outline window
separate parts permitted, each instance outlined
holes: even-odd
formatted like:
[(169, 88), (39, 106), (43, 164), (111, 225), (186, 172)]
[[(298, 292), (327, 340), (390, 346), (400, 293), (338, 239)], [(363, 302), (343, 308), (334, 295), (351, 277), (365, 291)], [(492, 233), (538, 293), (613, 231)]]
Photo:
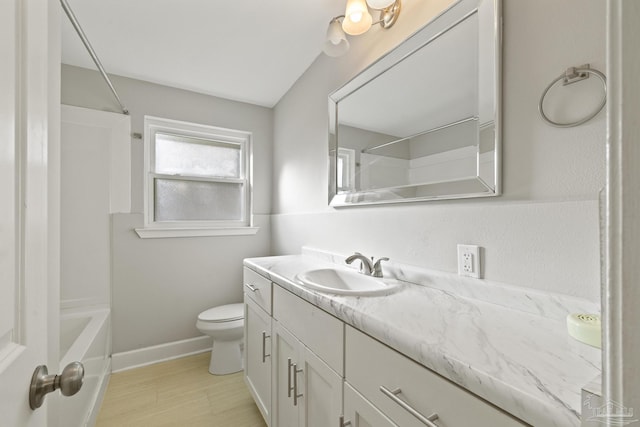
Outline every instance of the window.
[(356, 191), (355, 180), (355, 169), (356, 165), (355, 158), (355, 150), (344, 148), (338, 148), (338, 152), (336, 169), (337, 173), (337, 186), (338, 192), (347, 191)]
[(151, 117), (145, 117), (145, 229), (135, 229), (141, 237), (174, 237), (243, 234), (254, 234), (258, 229), (251, 227), (250, 133), (246, 132)]

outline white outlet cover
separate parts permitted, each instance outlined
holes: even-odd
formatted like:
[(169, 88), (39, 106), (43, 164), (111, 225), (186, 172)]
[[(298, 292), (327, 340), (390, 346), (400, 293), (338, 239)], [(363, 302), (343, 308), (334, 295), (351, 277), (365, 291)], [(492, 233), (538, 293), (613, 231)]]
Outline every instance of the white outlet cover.
[(474, 245), (457, 244), (458, 275), (476, 278), (482, 278), (481, 269), (481, 247)]

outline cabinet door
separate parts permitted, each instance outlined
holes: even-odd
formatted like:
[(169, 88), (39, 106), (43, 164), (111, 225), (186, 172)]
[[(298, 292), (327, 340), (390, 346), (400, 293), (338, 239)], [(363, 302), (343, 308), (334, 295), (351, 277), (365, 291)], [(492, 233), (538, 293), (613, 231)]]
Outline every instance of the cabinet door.
[(278, 322), (273, 319), (272, 326), (272, 425), (275, 427), (299, 427), (298, 420), (298, 406), (294, 405), (293, 386), (295, 366), (300, 366), (299, 353), (301, 346), (298, 340)]
[(300, 427), (324, 427), (337, 426), (342, 412), (342, 378), (315, 354), (306, 347), (302, 346), (300, 350), (302, 362), (297, 367), (302, 370), (297, 373), (298, 389), (301, 395), (298, 399)]
[(398, 427), (392, 422), (368, 401), (356, 391), (346, 382), (344, 384), (344, 425), (348, 425), (351, 427)]
[(245, 381), (252, 395), (268, 426), (270, 426), (271, 404), (271, 317), (251, 299), (245, 293), (245, 368), (244, 373)]

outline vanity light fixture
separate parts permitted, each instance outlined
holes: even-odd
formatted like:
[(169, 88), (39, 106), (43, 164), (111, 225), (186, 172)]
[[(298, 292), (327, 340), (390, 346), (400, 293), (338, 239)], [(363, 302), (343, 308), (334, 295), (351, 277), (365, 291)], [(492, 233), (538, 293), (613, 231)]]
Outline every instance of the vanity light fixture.
[[(347, 0), (345, 15), (341, 15), (334, 18), (330, 21), (325, 40), (323, 50), (326, 55), (334, 57), (340, 56), (346, 53), (349, 48), (349, 43), (346, 34), (354, 36), (363, 34), (369, 30), (373, 24), (380, 24), (382, 28), (388, 29), (394, 25), (399, 15), (401, 7), (401, 0)], [(370, 10), (380, 10), (379, 20), (374, 23)]]
[(348, 0), (346, 7), (345, 16), (342, 23), (342, 27), (345, 32), (350, 35), (359, 35), (365, 33), (372, 25), (373, 20), (366, 3), (365, 0)]

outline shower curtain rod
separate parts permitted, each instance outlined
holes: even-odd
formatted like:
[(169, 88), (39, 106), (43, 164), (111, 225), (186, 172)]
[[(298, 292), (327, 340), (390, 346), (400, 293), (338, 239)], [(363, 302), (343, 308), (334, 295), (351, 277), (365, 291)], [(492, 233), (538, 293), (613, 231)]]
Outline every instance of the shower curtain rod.
[(66, 0), (60, 0), (62, 7), (64, 10), (74, 28), (94, 62), (102, 76), (106, 82), (121, 108), (124, 115), (129, 115), (129, 111), (123, 104), (118, 94), (100, 61), (80, 25), (77, 19)]

